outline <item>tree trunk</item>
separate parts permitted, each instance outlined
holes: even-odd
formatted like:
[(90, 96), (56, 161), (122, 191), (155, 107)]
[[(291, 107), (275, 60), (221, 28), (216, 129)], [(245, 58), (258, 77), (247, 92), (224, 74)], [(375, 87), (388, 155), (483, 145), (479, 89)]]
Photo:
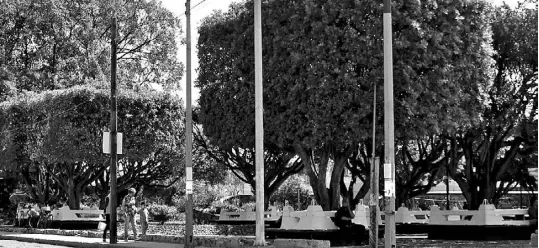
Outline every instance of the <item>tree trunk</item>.
[(67, 186), (68, 186), (66, 190), (67, 192), (67, 203), (70, 209), (75, 210), (81, 209), (80, 208), (80, 196), (83, 192), (77, 192), (77, 187), (75, 187), (74, 179), (70, 178), (67, 181)]
[[(348, 156), (342, 156), (342, 155), (339, 157), (335, 157), (334, 162), (333, 170), (331, 175), (330, 188), (330, 195), (329, 193), (330, 199), (330, 208), (331, 210), (335, 210), (339, 208), (340, 204), (339, 199), (341, 195), (341, 188), (340, 186), (341, 178), (344, 173), (345, 163), (347, 162)], [(353, 188), (348, 189), (352, 191), (353, 191)]]

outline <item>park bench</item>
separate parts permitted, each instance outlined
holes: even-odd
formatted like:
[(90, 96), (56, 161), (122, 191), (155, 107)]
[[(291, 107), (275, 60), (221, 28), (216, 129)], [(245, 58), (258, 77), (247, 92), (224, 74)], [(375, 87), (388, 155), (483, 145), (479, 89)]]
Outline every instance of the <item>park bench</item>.
[[(333, 219), (335, 216), (336, 211), (324, 211), (320, 205), (311, 205), (304, 211), (295, 211), (290, 207), (286, 206), (283, 210), (280, 228), (266, 228), (266, 232), (269, 238), (298, 239), (306, 239), (329, 240), (332, 246), (337, 245), (346, 245), (355, 244), (355, 237), (358, 235), (362, 235), (368, 238), (368, 230), (363, 234), (351, 235), (342, 231), (334, 224)], [(352, 221), (357, 224), (368, 226), (367, 216), (368, 210), (364, 205), (356, 208), (355, 217)]]
[[(251, 209), (252, 208), (247, 208), (246, 211), (238, 212), (230, 212), (222, 210), (219, 215), (219, 219), (216, 222), (220, 224), (243, 225), (241, 224), (255, 224), (256, 220), (256, 212)], [(270, 207), (269, 211), (264, 211), (264, 220), (266, 225), (273, 226), (277, 225), (282, 215), (282, 212), (278, 212), (275, 207)]]
[[(403, 234), (408, 234), (427, 233), (428, 229), (428, 225), (430, 212), (429, 211), (415, 210), (410, 210), (404, 206), (400, 206), (396, 211), (395, 216), (396, 233)], [(385, 217), (385, 213), (380, 213), (384, 220), (380, 221), (381, 224), (385, 224)]]
[(436, 206), (431, 207), (428, 229), (428, 237), (434, 239), (457, 239), (480, 240), (517, 239), (529, 239), (530, 235), (538, 228), (530, 226), (530, 221), (523, 218), (515, 220), (514, 216), (525, 216), (528, 210), (522, 209), (497, 209), (491, 204), (485, 202), (476, 210), (441, 210)]
[(67, 206), (58, 209), (52, 210), (52, 222), (51, 226), (61, 228), (84, 229), (96, 229), (99, 222), (105, 221), (104, 214), (103, 210), (94, 209), (72, 210)]

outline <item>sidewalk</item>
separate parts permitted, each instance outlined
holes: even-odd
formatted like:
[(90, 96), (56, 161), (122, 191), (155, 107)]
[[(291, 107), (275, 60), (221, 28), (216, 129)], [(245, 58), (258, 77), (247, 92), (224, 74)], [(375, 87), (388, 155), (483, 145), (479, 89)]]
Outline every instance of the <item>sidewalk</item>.
[(127, 243), (119, 239), (117, 244), (104, 243), (101, 238), (94, 238), (75, 236), (68, 236), (45, 234), (29, 234), (9, 232), (0, 232), (0, 240), (14, 240), (37, 243), (66, 246), (86, 248), (104, 247), (127, 248), (149, 248), (147, 247), (156, 248), (184, 248), (183, 244), (166, 243), (142, 241), (135, 241), (131, 240)]

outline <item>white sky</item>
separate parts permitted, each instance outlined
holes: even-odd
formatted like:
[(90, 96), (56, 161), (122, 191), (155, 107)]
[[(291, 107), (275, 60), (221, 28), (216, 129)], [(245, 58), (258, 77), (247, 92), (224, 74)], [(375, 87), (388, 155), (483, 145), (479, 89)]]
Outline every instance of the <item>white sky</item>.
[[(231, 3), (242, 1), (240, 0), (192, 0), (191, 3), (191, 67), (191, 82), (193, 86), (197, 77), (196, 68), (198, 68), (198, 62), (196, 46), (199, 35), (197, 29), (203, 18), (208, 16), (216, 10), (228, 11), (228, 8)], [(177, 16), (180, 16), (182, 29), (183, 29), (182, 38), (186, 37), (186, 33), (185, 0), (161, 0), (163, 6), (172, 12)], [(178, 51), (178, 59), (186, 66), (186, 45), (180, 45)], [(185, 100), (186, 98), (186, 75), (185, 73), (181, 80), (181, 92), (179, 92), (181, 98)], [(196, 87), (192, 86), (192, 93), (193, 105), (197, 105), (196, 101), (199, 97), (199, 91)], [(199, 6), (193, 7), (198, 4)]]
[[(197, 29), (200, 23), (203, 18), (210, 15), (215, 10), (227, 11), (230, 4), (234, 2), (240, 2), (243, 0), (193, 0), (191, 3), (191, 35), (192, 39), (191, 44), (191, 60), (192, 70), (191, 77), (193, 85), (197, 77), (196, 69), (198, 66), (198, 61), (196, 47), (198, 37), (198, 33)], [(182, 37), (185, 37), (186, 33), (186, 27), (185, 6), (186, 0), (161, 0), (163, 6), (181, 18), (181, 23), (183, 31)], [(179, 61), (186, 65), (186, 45), (180, 45), (178, 55)], [(185, 74), (180, 83), (182, 89), (179, 93), (182, 99), (186, 98), (185, 92), (186, 84), (186, 77)], [(511, 6), (516, 6), (518, 0), (490, 0), (496, 4), (501, 4), (504, 2)], [(199, 97), (199, 90), (193, 86), (192, 92), (193, 105), (197, 105), (197, 100)]]

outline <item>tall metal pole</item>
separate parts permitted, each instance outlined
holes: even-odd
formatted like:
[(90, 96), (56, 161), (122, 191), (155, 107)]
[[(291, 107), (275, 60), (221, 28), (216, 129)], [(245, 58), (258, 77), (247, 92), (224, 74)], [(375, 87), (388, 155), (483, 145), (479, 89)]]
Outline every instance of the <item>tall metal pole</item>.
[(394, 115), (393, 92), (393, 72), (392, 49), (392, 28), (391, 5), (390, 0), (384, 0), (383, 27), (384, 53), (384, 145), (385, 149), (384, 150), (384, 169), (390, 171), (385, 171), (386, 206), (385, 211), (385, 247), (388, 248), (396, 247), (395, 218), (395, 189), (394, 136)]
[(256, 227), (255, 246), (265, 246), (264, 213), (264, 159), (263, 136), (263, 106), (262, 63), (262, 39), (261, 16), (261, 0), (254, 0), (254, 32), (255, 62), (255, 157), (256, 173), (255, 177), (256, 185)]
[(376, 127), (376, 82), (374, 85), (373, 110), (373, 120), (372, 143), (372, 147), (371, 174), (371, 183), (370, 188), (371, 190), (369, 206), (370, 212), (370, 219), (369, 242), (371, 248), (376, 248), (378, 245), (378, 212), (379, 184), (379, 162), (377, 157), (375, 157)]
[(114, 15), (112, 19), (111, 36), (111, 108), (110, 131), (110, 152), (111, 156), (110, 173), (110, 213), (110, 244), (117, 244), (117, 210), (116, 212), (117, 204), (117, 137), (117, 108), (116, 85), (116, 80), (117, 58), (116, 54), (117, 48), (116, 35), (117, 31), (116, 18)]
[(186, 60), (186, 145), (185, 149), (186, 153), (186, 195), (187, 199), (186, 216), (185, 248), (192, 248), (193, 244), (192, 240), (193, 236), (193, 198), (192, 161), (192, 117), (191, 94), (191, 38), (190, 15), (190, 0), (186, 0), (186, 5), (186, 33), (187, 37), (186, 44), (187, 51)]

